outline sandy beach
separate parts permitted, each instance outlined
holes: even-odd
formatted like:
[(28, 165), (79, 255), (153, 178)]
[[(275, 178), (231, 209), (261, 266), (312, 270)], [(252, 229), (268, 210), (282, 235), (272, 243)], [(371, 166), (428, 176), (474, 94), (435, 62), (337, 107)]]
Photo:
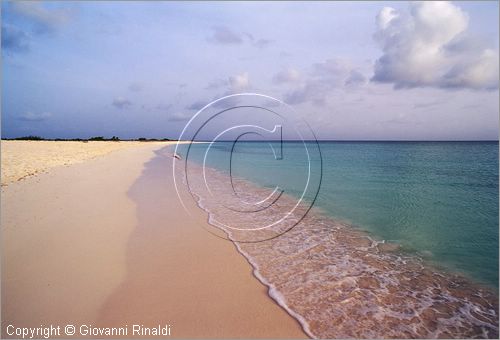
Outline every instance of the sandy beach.
[[(193, 216), (188, 216), (179, 203), (172, 181), (172, 151), (165, 149), (165, 143), (138, 143), (141, 147), (130, 147), (129, 142), (98, 144), (99, 150), (92, 149), (95, 143), (64, 142), (48, 147), (50, 142), (2, 142), (2, 185), (1, 209), (2, 249), (2, 338), (20, 337), (8, 335), (5, 329), (10, 325), (17, 327), (64, 326), (70, 324), (76, 327), (75, 337), (83, 337), (78, 333), (81, 325), (97, 328), (129, 326), (128, 338), (132, 336), (131, 325), (135, 324), (153, 327), (169, 325), (173, 338), (216, 337), (270, 337), (305, 338), (300, 325), (267, 295), (267, 288), (252, 275), (252, 268), (231, 242), (220, 239), (203, 230), (199, 225), (206, 224), (206, 214), (193, 203), (188, 208)], [(38, 175), (25, 177), (34, 171)]]
[(170, 142), (150, 142), (122, 141), (118, 142), (110, 141), (92, 141), (88, 142), (74, 141), (22, 141), (2, 140), (1, 165), (1, 185), (4, 186), (10, 183), (21, 180), (29, 176), (44, 172), (54, 167), (75, 164), (98, 157), (106, 155), (114, 151), (126, 149), (133, 147), (152, 145), (166, 145)]
[(6, 0), (2, 3), (2, 78), (0, 144), (0, 339), (106, 338), (431, 339), (500, 339), (500, 232), (499, 223), (500, 1), (217, 1), (62, 1)]

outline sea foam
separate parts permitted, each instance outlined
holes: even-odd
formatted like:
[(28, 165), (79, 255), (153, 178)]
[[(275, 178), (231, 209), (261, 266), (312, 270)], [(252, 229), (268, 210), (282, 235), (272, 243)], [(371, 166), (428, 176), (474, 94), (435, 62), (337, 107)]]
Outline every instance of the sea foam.
[[(407, 254), (351, 226), (332, 219), (317, 209), (309, 210), (304, 206), (299, 206), (283, 224), (261, 230), (252, 230), (259, 225), (269, 225), (273, 220), (286, 215), (295, 204), (295, 198), (285, 195), (278, 202), (254, 215), (227, 208), (230, 204), (234, 206), (235, 194), (228, 191), (226, 173), (210, 168), (204, 169), (212, 187), (217, 187), (217, 198), (209, 192), (203, 179), (201, 166), (191, 162), (189, 166), (189, 190), (201, 208), (207, 212), (209, 223), (224, 232), (253, 268), (253, 275), (267, 287), (269, 296), (300, 323), (305, 333), (312, 338), (380, 338), (393, 337), (402, 338), (473, 337), (498, 338), (498, 298), (496, 293), (460, 275), (439, 270), (415, 255)], [(269, 194), (269, 190), (239, 178), (234, 180), (244, 201), (257, 201)], [(308, 211), (307, 216), (302, 219), (302, 214)]]

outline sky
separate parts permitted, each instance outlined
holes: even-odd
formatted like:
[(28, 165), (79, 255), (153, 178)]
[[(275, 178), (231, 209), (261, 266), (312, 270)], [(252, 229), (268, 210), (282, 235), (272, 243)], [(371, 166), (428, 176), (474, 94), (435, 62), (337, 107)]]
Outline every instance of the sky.
[(205, 105), (224, 95), (247, 92), (269, 95), (288, 104), (304, 118), (319, 139), (354, 140), (498, 140), (499, 112), (499, 14), (498, 2), (131, 2), (72, 2), (2, 1), (2, 138), (36, 135), (49, 138), (87, 138), (93, 136), (129, 138), (177, 138), (190, 118)]

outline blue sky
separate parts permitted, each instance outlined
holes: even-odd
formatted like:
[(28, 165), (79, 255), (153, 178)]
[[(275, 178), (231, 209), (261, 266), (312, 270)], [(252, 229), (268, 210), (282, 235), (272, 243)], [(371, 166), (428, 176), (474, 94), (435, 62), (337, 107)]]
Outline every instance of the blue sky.
[(188, 120), (200, 107), (225, 94), (244, 92), (264, 93), (287, 102), (306, 119), (320, 139), (390, 139), (445, 140), (498, 139), (499, 94), (498, 89), (498, 2), (411, 3), (403, 2), (227, 2), (215, 3), (191, 2), (3, 2), (2, 6), (2, 137), (12, 137), (33, 134), (51, 138), (84, 138), (99, 135), (127, 138), (147, 137), (176, 138)]

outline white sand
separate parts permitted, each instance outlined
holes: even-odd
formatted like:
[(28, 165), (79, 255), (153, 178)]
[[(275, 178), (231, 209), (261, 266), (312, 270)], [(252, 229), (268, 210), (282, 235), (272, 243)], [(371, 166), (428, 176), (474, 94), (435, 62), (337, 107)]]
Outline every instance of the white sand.
[(79, 163), (91, 159), (102, 156), (114, 151), (134, 147), (152, 145), (165, 145), (175, 143), (173, 142), (146, 142), (124, 141), (117, 142), (103, 141), (77, 142), (79, 141), (9, 141), (3, 140), (0, 142), (1, 154), (1, 184), (2, 186), (45, 171), (54, 167)]
[[(161, 146), (146, 143), (144, 147), (128, 148), (86, 162), (65, 167), (53, 167), (49, 171), (2, 187), (1, 207), (2, 255), (1, 279), (2, 335), (6, 336), (6, 327), (11, 324), (21, 327), (38, 327), (42, 325), (93, 325), (97, 327), (109, 327), (135, 323), (153, 327), (167, 323), (172, 326), (172, 337), (301, 337), (305, 337), (298, 323), (266, 295), (266, 287), (251, 275), (252, 268), (230, 242), (216, 238), (199, 227), (206, 222), (207, 215), (193, 203), (190, 207), (194, 217), (189, 218), (176, 197), (171, 176), (171, 163), (157, 172), (157, 177), (142, 177), (145, 164)], [(47, 143), (41, 143), (30, 148), (42, 148)], [(27, 156), (17, 155), (22, 160)]]

